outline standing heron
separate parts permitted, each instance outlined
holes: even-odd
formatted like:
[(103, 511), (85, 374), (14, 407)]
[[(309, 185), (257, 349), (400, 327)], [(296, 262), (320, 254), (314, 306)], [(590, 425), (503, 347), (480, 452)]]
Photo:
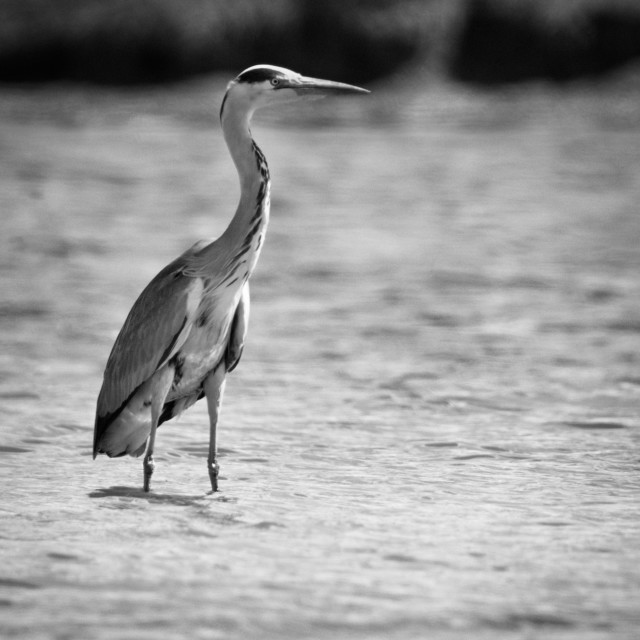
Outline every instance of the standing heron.
[(342, 83), (305, 77), (286, 69), (268, 65), (249, 67), (229, 84), (221, 106), (220, 119), (225, 140), (239, 175), (241, 192), (236, 212), (223, 234), (215, 241), (200, 241), (160, 271), (136, 300), (114, 344), (105, 369), (103, 384), (98, 398), (94, 432), (93, 457), (101, 452), (115, 458), (127, 454), (138, 458), (144, 451), (144, 491), (148, 491), (155, 466), (153, 456), (157, 426), (176, 416), (203, 397), (207, 399), (210, 427), (208, 470), (213, 492), (217, 491), (219, 467), (216, 458), (216, 432), (226, 374), (236, 367), (242, 354), (249, 316), (249, 279), (255, 268), (262, 247), (270, 211), (270, 175), (265, 157), (251, 136), (250, 121), (256, 108), (290, 101), (300, 97), (331, 94), (368, 93), (365, 89)]

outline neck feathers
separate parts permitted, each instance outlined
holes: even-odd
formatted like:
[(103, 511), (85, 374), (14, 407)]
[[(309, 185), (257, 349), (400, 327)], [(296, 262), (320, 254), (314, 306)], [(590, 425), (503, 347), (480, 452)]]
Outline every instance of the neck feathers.
[(261, 245), (263, 232), (268, 222), (270, 207), (270, 178), (269, 169), (264, 155), (256, 143), (252, 139), (252, 148), (259, 177), (257, 189), (251, 191), (251, 196), (247, 199), (250, 203), (250, 207), (247, 211), (252, 213), (250, 217), (242, 209), (243, 194), (238, 210), (231, 224), (233, 225), (237, 217), (241, 216), (240, 232), (243, 237), (238, 254), (238, 258), (253, 250), (259, 252)]
[(217, 248), (226, 254), (228, 283), (237, 278), (248, 279), (255, 267), (261, 248), (269, 217), (270, 205), (270, 174), (265, 156), (252, 137), (249, 126), (252, 110), (235, 100), (232, 94), (227, 93), (221, 112), (221, 120), (224, 137), (239, 175), (241, 191), (240, 200), (234, 217), (226, 230), (216, 243)]
[(222, 235), (190, 257), (189, 266), (184, 272), (188, 275), (206, 278), (209, 288), (225, 290), (230, 287), (238, 291), (251, 275), (255, 267), (261, 250), (270, 212), (270, 175), (266, 158), (251, 136), (249, 125), (253, 111), (229, 90), (225, 97), (221, 111), (221, 121), (224, 138), (238, 172), (241, 190), (240, 199), (234, 216)]
[(270, 182), (270, 175), (268, 166), (266, 158), (261, 150), (252, 138), (252, 146), (253, 150), (256, 160), (258, 170), (263, 181), (267, 183)]

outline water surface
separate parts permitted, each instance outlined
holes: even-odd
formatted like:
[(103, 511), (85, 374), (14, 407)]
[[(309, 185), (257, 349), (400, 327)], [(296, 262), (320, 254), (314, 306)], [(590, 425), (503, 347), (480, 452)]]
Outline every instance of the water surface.
[(270, 163), (273, 180), (272, 222), (253, 284), (250, 335), (241, 365), (228, 381), (220, 431), (222, 491), (208, 492), (206, 407), (201, 404), (159, 429), (153, 493), (143, 494), (140, 460), (91, 458), (93, 412), (108, 351), (134, 298), (157, 271), (196, 239), (220, 234), (236, 206), (236, 178), (216, 124), (219, 84), (203, 83), (141, 95), (67, 89), (6, 91), (0, 111), (0, 205), (3, 227), (0, 267), (0, 473), (3, 478), (0, 589), (2, 637), (39, 638), (634, 638), (640, 621), (640, 454), (640, 215), (640, 100), (626, 92), (609, 97), (578, 89), (559, 96), (538, 88), (512, 95), (474, 96), (451, 88), (396, 94), (381, 88), (369, 103), (322, 103), (302, 117), (295, 112), (260, 117), (253, 130)]

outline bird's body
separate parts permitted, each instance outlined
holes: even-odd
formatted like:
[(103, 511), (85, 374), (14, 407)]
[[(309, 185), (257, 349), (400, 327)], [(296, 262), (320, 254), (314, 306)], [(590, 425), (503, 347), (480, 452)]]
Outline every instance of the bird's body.
[[(218, 296), (204, 277), (184, 275), (185, 268), (189, 263), (191, 249), (158, 274), (137, 300), (115, 344), (106, 368), (103, 387), (98, 402), (94, 445), (96, 452), (115, 457), (126, 454), (141, 455), (151, 430), (151, 399), (158, 381), (166, 370), (172, 373), (171, 385), (166, 395), (158, 420), (158, 425), (178, 415), (202, 397), (204, 379), (223, 361), (228, 372), (238, 363), (242, 349), (249, 299), (240, 306), (243, 292), (248, 299), (248, 284), (221, 291)], [(147, 321), (149, 317), (161, 318), (169, 322), (154, 327)], [(152, 344), (167, 344), (163, 352), (149, 351)], [(130, 397), (131, 389), (135, 389), (134, 395)]]
[(291, 93), (288, 98), (316, 90), (327, 92), (365, 92), (353, 86), (306, 78), (282, 68), (262, 65), (247, 70), (230, 83), (221, 108), (221, 120), (224, 136), (240, 178), (241, 196), (236, 212), (224, 233), (214, 241), (200, 241), (163, 269), (146, 287), (133, 306), (116, 340), (107, 364), (98, 400), (94, 433), (94, 458), (99, 452), (114, 457), (125, 455), (140, 456), (146, 449), (144, 489), (148, 490), (154, 466), (152, 458), (157, 425), (176, 416), (203, 397), (207, 398), (210, 421), (209, 471), (213, 490), (217, 490), (216, 429), (226, 373), (237, 365), (243, 349), (249, 314), (249, 279), (255, 268), (263, 245), (270, 212), (270, 177), (266, 159), (250, 135), (249, 122), (255, 108), (288, 97), (276, 89), (288, 89)]

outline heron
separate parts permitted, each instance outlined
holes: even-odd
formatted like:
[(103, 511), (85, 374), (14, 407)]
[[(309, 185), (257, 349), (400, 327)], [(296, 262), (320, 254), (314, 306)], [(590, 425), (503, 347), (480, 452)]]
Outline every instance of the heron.
[(256, 65), (245, 70), (229, 83), (221, 105), (220, 119), (223, 136), (239, 176), (240, 196), (236, 211), (224, 232), (215, 241), (201, 240), (161, 270), (149, 283), (134, 303), (114, 344), (107, 362), (97, 403), (93, 445), (93, 459), (100, 453), (112, 457), (145, 455), (143, 461), (143, 490), (148, 493), (155, 467), (154, 456), (156, 432), (159, 425), (177, 416), (202, 398), (206, 398), (209, 418), (208, 472), (213, 493), (218, 490), (217, 429), (227, 372), (233, 371), (241, 358), (247, 333), (250, 307), (249, 280), (256, 266), (263, 246), (270, 213), (270, 175), (266, 158), (252, 137), (250, 123), (256, 109), (317, 95), (369, 93), (366, 89), (339, 82), (306, 77), (287, 69), (271, 65)]

